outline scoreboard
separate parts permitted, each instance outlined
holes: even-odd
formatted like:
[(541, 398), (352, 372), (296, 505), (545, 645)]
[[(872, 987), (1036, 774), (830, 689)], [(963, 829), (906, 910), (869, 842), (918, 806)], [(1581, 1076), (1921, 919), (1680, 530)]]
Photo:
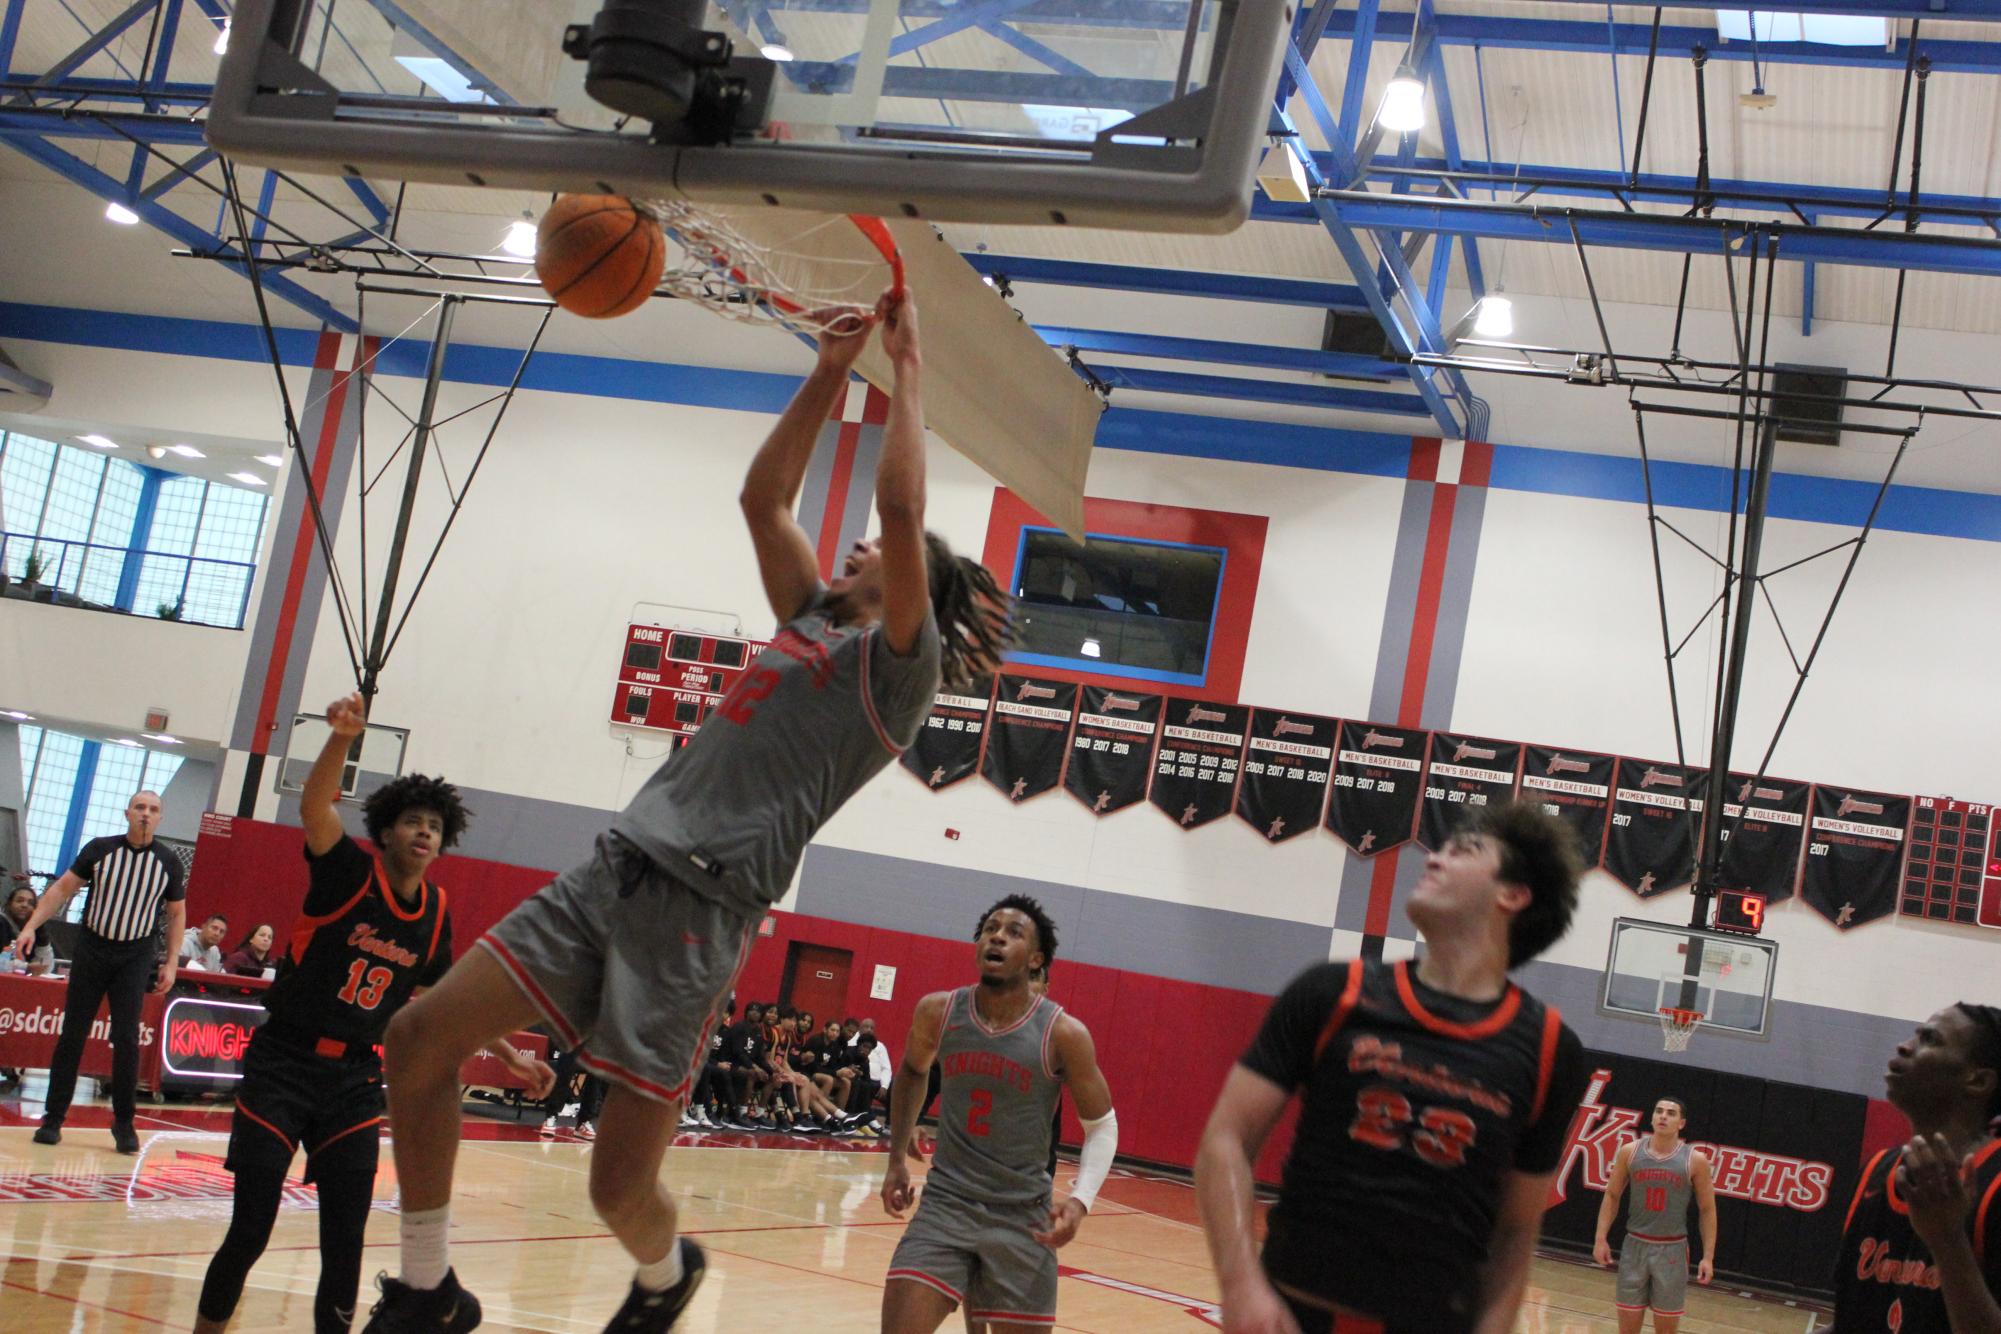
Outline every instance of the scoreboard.
[(660, 731), (674, 736), (677, 747), (694, 734), (768, 642), (651, 624), (631, 623), (628, 628), (621, 657), (610, 720), (614, 725)]
[(1943, 798), (1917, 797), (1914, 804), (1900, 909), (1903, 915), (1958, 924), (2001, 928), (2001, 821), (1994, 820), (1992, 806)]

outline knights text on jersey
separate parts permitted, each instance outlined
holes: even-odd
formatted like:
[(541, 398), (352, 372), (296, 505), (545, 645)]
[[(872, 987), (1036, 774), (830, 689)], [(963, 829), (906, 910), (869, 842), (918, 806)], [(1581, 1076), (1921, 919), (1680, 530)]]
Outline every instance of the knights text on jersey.
[[(1839, 1334), (1947, 1334), (1951, 1330), (1938, 1269), (1927, 1246), (1914, 1232), (1895, 1177), (1902, 1157), (1902, 1148), (1880, 1151), (1869, 1165), (1850, 1207), (1836, 1264), (1834, 1330)], [(1975, 1156), (1966, 1184), (1972, 1207), (1966, 1226), (1989, 1291), (2001, 1301), (2001, 1140), (1991, 1142)]]
[(1481, 1272), (1510, 1173), (1545, 1174), (1555, 1169), (1570, 1118), (1587, 1080), (1581, 1043), (1556, 1012), (1511, 984), (1499, 1001), (1481, 1004), (1439, 993), (1418, 983), (1411, 965), (1360, 961), (1309, 968), (1278, 997), (1241, 1065), (1302, 1098), (1302, 1109), (1263, 1256), (1266, 1271), (1279, 1286), (1384, 1323), (1390, 1331), (1460, 1331), (1477, 1322)]
[(352, 1049), (378, 1043), (391, 1016), (408, 1000), (415, 987), (433, 985), (452, 963), (450, 920), (444, 891), (425, 883), (414, 906), (399, 901), (378, 861), (345, 836), (318, 858), (306, 851), (312, 881), (301, 914), (288, 936), (278, 978), (264, 996), (273, 1021), (298, 1034), (345, 1043)]

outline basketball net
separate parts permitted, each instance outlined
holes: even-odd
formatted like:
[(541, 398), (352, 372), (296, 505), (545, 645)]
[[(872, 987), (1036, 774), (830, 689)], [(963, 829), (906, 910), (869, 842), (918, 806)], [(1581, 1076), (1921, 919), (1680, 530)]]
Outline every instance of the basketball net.
[(1660, 1012), (1662, 1029), (1664, 1037), (1664, 1050), (1671, 1053), (1685, 1051), (1696, 1028), (1703, 1016), (1701, 1011), (1673, 1007), (1661, 1007)]
[(858, 215), (789, 215), (774, 228), (770, 210), (759, 211), (754, 222), (679, 200), (634, 201), (658, 221), (681, 253), (670, 257), (658, 288), (729, 319), (780, 326), (808, 336), (857, 332), (854, 310), (870, 311), (884, 290), (904, 288), (904, 267), (894, 239), (880, 219)]

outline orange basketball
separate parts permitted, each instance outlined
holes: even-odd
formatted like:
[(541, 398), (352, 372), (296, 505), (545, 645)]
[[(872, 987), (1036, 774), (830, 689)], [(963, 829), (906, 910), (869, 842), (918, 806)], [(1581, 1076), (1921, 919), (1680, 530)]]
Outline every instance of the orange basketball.
[(537, 234), (536, 270), (545, 290), (564, 309), (587, 318), (606, 318), (625, 314), (643, 303), (660, 281), (665, 263), (665, 240), (660, 225), (623, 196), (566, 194), (560, 195), (541, 217)]

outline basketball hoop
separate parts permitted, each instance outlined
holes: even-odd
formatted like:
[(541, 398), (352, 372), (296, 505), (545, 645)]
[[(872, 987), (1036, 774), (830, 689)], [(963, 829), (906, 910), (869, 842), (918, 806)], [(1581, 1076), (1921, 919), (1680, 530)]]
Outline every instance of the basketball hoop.
[(1661, 1024), (1664, 1037), (1664, 1050), (1671, 1053), (1685, 1051), (1696, 1027), (1704, 1017), (1702, 1011), (1669, 1006), (1660, 1008)]
[(861, 215), (788, 214), (774, 227), (773, 209), (739, 221), (718, 208), (704, 208), (679, 200), (635, 201), (660, 223), (682, 253), (669, 261), (658, 288), (732, 320), (776, 325), (807, 335), (853, 332), (851, 308), (871, 309), (884, 290), (904, 290), (904, 266), (896, 242), (880, 219)]

